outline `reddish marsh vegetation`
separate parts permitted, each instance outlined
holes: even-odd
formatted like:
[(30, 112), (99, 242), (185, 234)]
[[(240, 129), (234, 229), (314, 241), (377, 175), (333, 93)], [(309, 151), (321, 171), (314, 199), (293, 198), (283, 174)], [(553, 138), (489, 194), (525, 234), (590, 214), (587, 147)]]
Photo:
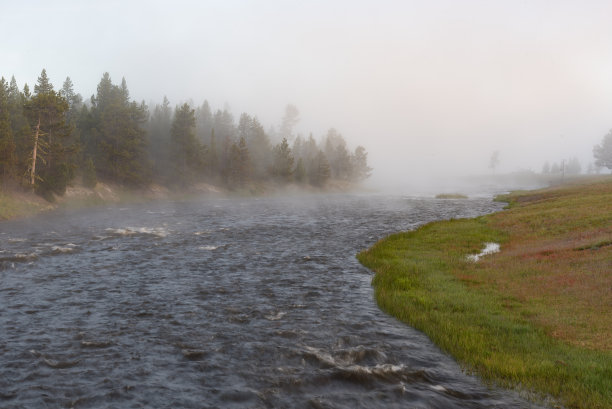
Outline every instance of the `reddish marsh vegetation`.
[(505, 198), (511, 202), (511, 210), (490, 216), (490, 226), (508, 233), (508, 239), (501, 253), (483, 261), (478, 274), (482, 281), (517, 298), (528, 310), (532, 320), (543, 326), (552, 336), (577, 345), (600, 350), (612, 350), (610, 339), (612, 332), (612, 217), (612, 179), (606, 178), (594, 183), (572, 185), (531, 193), (527, 192), (512, 194)]
[[(392, 235), (358, 255), (359, 261), (376, 272), (373, 284), (377, 301), (382, 309), (425, 333), (436, 343), (468, 368), (477, 371), (482, 377), (504, 385), (536, 392), (536, 396), (552, 396), (568, 408), (612, 408), (612, 277), (612, 178), (600, 178), (592, 181), (533, 192), (514, 193), (501, 199), (510, 202), (509, 210), (483, 217), (430, 223), (414, 231)], [(477, 262), (469, 261), (467, 255), (479, 253), (487, 242), (501, 243), (501, 252), (481, 257)]]

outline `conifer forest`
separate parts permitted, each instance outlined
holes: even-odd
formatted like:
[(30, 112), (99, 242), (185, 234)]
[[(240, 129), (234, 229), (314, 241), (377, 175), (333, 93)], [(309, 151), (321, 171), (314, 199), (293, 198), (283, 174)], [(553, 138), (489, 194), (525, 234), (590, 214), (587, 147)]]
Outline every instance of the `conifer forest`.
[(65, 193), (67, 187), (79, 180), (85, 187), (93, 187), (99, 180), (133, 188), (142, 188), (155, 183), (174, 189), (188, 188), (194, 184), (206, 182), (232, 190), (246, 189), (257, 184), (272, 183), (279, 186), (290, 184), (323, 188), (332, 180), (354, 183), (363, 182), (371, 173), (364, 147), (349, 148), (343, 136), (333, 128), (318, 137), (295, 134), (295, 126), (299, 120), (299, 112), (295, 106), (288, 104), (279, 126), (266, 131), (256, 116), (243, 112), (238, 119), (227, 109), (213, 111), (206, 100), (199, 107), (185, 103), (173, 106), (165, 96), (161, 103), (152, 106), (132, 100), (125, 78), (117, 85), (108, 73), (104, 73), (94, 94), (88, 100), (75, 92), (72, 80), (68, 76), (60, 89), (53, 86), (43, 68), (33, 90), (25, 83), (21, 88), (13, 76), (10, 80), (0, 79), (0, 186), (19, 186), (31, 189), (50, 200)]

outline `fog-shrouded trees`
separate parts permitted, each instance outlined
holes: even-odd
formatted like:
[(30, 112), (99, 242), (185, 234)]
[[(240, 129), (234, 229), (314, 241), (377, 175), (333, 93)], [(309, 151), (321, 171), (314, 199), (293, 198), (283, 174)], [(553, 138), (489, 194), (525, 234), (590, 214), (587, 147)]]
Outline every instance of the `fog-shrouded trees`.
[(272, 172), (274, 177), (283, 182), (291, 182), (294, 169), (294, 164), (295, 160), (286, 138), (283, 138), (281, 142), (274, 147), (274, 158)]
[(569, 159), (565, 165), (565, 174), (568, 175), (579, 175), (582, 171), (582, 167), (577, 157), (571, 157), (573, 158)]
[(209, 104), (207, 100), (205, 100), (200, 107), (195, 109), (196, 123), (196, 133), (198, 138), (202, 144), (210, 146), (210, 139), (212, 134), (213, 124), (213, 117), (211, 109)]
[(606, 167), (612, 171), (612, 130), (607, 133), (602, 140), (601, 144), (595, 145), (593, 149), (593, 155), (595, 159), (595, 167)]
[(346, 144), (346, 142), (341, 134), (332, 127), (328, 132), (325, 139), (324, 152), (331, 166), (331, 176), (336, 179), (345, 180), (349, 180), (352, 174), (351, 163), (351, 159)]
[(490, 158), (489, 161), (489, 169), (491, 169), (493, 173), (494, 173), (500, 162), (500, 154), (497, 150), (492, 153)]
[(195, 111), (186, 103), (175, 110), (170, 133), (170, 149), (171, 181), (184, 186), (194, 183), (203, 172), (204, 166), (204, 149), (202, 145), (196, 137), (196, 124)]
[(0, 183), (3, 184), (8, 181), (13, 171), (15, 163), (15, 143), (12, 130), (9, 111), (8, 88), (8, 84), (3, 76), (0, 80)]
[(281, 139), (284, 138), (288, 140), (288, 141), (292, 141), (295, 137), (293, 132), (295, 127), (299, 122), (299, 110), (293, 104), (289, 104), (285, 107), (285, 111), (279, 130), (279, 135)]
[(130, 101), (129, 92), (124, 78), (120, 86), (114, 85), (108, 73), (104, 74), (98, 86), (96, 96), (91, 98), (91, 109), (85, 114), (90, 116), (86, 128), (81, 130), (82, 136), (82, 142), (86, 149), (86, 156), (93, 159), (97, 174), (104, 179), (118, 183), (136, 187), (145, 185), (150, 182), (151, 170), (147, 148), (148, 148), (147, 133), (144, 129), (144, 125), (148, 119), (148, 110), (144, 102), (140, 103)]
[(62, 195), (73, 177), (76, 166), (75, 157), (77, 146), (71, 138), (72, 128), (66, 121), (69, 108), (68, 101), (57, 92), (53, 90), (53, 86), (49, 81), (45, 70), (43, 70), (35, 86), (34, 96), (24, 101), (24, 112), (30, 126), (31, 132), (28, 145), (30, 152), (26, 160), (29, 184), (45, 197), (51, 198), (53, 194)]
[(322, 150), (318, 150), (317, 154), (315, 156), (312, 160), (309, 167), (308, 174), (309, 181), (313, 186), (322, 187), (327, 183), (331, 176), (331, 168), (328, 160), (326, 156)]
[(244, 137), (240, 137), (239, 142), (232, 144), (230, 154), (230, 162), (229, 167), (230, 171), (228, 185), (243, 188), (248, 183), (251, 177), (251, 164), (249, 151)]
[(552, 166), (548, 161), (544, 163), (541, 173), (544, 175), (558, 176), (560, 177), (569, 176), (573, 176), (578, 175), (582, 173), (582, 167), (577, 157), (573, 157), (569, 159), (564, 159), (559, 162), (553, 162)]
[(370, 177), (371, 176), (372, 168), (368, 166), (367, 155), (366, 149), (362, 146), (358, 146), (355, 151), (351, 159), (352, 159), (351, 170), (352, 168), (352, 177), (354, 181), (360, 182)]
[(167, 171), (170, 167), (170, 131), (172, 126), (173, 112), (168, 99), (164, 96), (162, 103), (155, 106), (152, 113), (148, 124), (149, 144), (149, 154), (151, 159), (153, 175), (155, 179), (164, 181), (167, 175)]
[(20, 90), (14, 77), (8, 82), (3, 76), (0, 80), (0, 188), (12, 183), (31, 188), (50, 200), (55, 195), (61, 195), (76, 176), (88, 187), (94, 187), (99, 180), (134, 187), (145, 187), (152, 183), (183, 188), (202, 182), (221, 184), (230, 189), (250, 189), (264, 183), (279, 185), (290, 183), (325, 187), (331, 179), (354, 182), (366, 179), (371, 173), (365, 148), (359, 146), (351, 153), (342, 135), (333, 128), (317, 142), (312, 134), (306, 139), (295, 130), (299, 120), (299, 111), (294, 105), (287, 105), (278, 131), (266, 132), (258, 118), (243, 112), (236, 123), (228, 107), (213, 111), (206, 99), (199, 107), (183, 102), (173, 109), (166, 97), (149, 112), (147, 105), (131, 100), (126, 79), (115, 85), (109, 73), (103, 73), (95, 93), (86, 101), (77, 93), (70, 77), (66, 78), (58, 92), (43, 69), (31, 93), (27, 84)]

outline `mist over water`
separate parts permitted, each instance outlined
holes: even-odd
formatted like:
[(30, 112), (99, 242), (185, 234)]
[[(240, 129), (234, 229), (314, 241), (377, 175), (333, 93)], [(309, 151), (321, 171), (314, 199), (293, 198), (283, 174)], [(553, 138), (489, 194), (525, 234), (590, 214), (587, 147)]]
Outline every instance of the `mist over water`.
[(2, 223), (0, 240), (0, 405), (5, 408), (32, 407), (204, 407), (447, 408), (536, 407), (512, 392), (491, 388), (468, 374), (420, 333), (382, 313), (375, 304), (370, 283), (373, 274), (356, 261), (355, 254), (391, 232), (409, 229), (434, 219), (475, 216), (501, 208), (487, 197), (464, 200), (439, 200), (404, 196), (364, 195), (304, 196), (293, 198), (206, 199), (55, 213), (30, 220)]

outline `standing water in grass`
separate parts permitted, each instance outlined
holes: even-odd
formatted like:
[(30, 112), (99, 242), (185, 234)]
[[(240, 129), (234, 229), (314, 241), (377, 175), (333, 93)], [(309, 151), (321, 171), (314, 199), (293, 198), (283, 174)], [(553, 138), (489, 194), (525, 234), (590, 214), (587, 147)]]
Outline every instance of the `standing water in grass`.
[(0, 407), (151, 407), (196, 408), (220, 407), (353, 408), (515, 408), (536, 407), (513, 392), (490, 387), (469, 375), (422, 334), (379, 311), (373, 299), (370, 272), (359, 264), (354, 255), (384, 236), (437, 219), (471, 217), (502, 208), (488, 199), (444, 200), (389, 196), (332, 195), (291, 198), (208, 199), (48, 214), (31, 220), (0, 223)]

